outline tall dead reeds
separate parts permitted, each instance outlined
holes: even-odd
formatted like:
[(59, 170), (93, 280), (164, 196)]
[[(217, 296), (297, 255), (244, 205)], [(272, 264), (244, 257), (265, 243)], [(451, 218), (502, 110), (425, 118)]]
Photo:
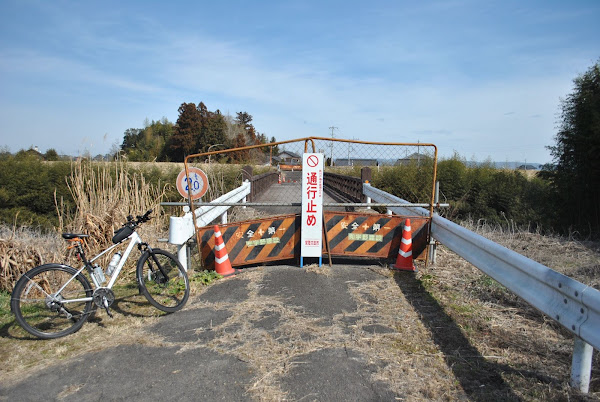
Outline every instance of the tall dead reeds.
[[(80, 161), (73, 164), (70, 176), (67, 181), (69, 189), (77, 207), (73, 216), (67, 211), (59, 210), (60, 222), (69, 222), (65, 226), (57, 228), (62, 232), (66, 231), (90, 234), (88, 245), (91, 252), (97, 252), (110, 244), (115, 230), (122, 226), (128, 215), (140, 215), (151, 209), (155, 210), (154, 217), (159, 214), (161, 200), (165, 193), (165, 187), (160, 188), (149, 184), (140, 172), (131, 172), (125, 162), (113, 162), (91, 163), (87, 161)], [(163, 223), (158, 218), (143, 226), (148, 231), (158, 233)]]
[(155, 240), (166, 225), (160, 214), (160, 203), (165, 193), (165, 186), (150, 184), (139, 171), (131, 171), (125, 162), (105, 162), (97, 163), (83, 160), (73, 163), (70, 176), (65, 178), (76, 207), (74, 211), (68, 211), (63, 202), (55, 199), (59, 225), (53, 233), (42, 234), (34, 229), (0, 226), (0, 289), (11, 291), (17, 279), (26, 271), (40, 264), (51, 262), (66, 262), (68, 258), (64, 242), (60, 237), (60, 233), (67, 232), (89, 234), (86, 250), (90, 255), (95, 255), (111, 244), (114, 232), (126, 221), (128, 215), (140, 215), (153, 208), (155, 218), (141, 227), (139, 231), (149, 240)]

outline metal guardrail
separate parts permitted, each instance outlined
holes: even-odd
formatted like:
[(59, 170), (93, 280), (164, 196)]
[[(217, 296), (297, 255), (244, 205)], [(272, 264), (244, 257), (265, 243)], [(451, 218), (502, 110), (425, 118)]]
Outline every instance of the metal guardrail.
[[(576, 336), (571, 379), (571, 385), (584, 392), (588, 391), (591, 369), (591, 348), (585, 346), (579, 339), (600, 351), (600, 291), (579, 282), (487, 239), (456, 224), (438, 215), (433, 215), (431, 233), (432, 237), (522, 298), (534, 307), (559, 323)], [(406, 201), (364, 183), (363, 187), (365, 195), (378, 202), (386, 202), (401, 203)], [(391, 210), (399, 214), (428, 216), (430, 212), (422, 208), (416, 208), (408, 207), (390, 207)]]
[(403, 199), (371, 186), (369, 183), (363, 183), (363, 194), (369, 199), (379, 203), (398, 205), (396, 206), (389, 207), (389, 209), (399, 215), (417, 215), (425, 217), (429, 217), (430, 215), (429, 211), (423, 208), (412, 206), (414, 205)]
[(431, 233), (434, 238), (519, 296), (536, 308), (558, 322), (569, 331), (578, 336), (596, 348), (600, 350), (600, 291), (581, 283), (470, 231), (442, 217), (433, 216)]
[[(323, 207), (401, 207), (405, 208), (406, 206), (415, 207), (429, 207), (431, 204), (423, 203), (375, 203), (371, 202), (365, 203), (355, 203), (353, 202), (349, 203), (338, 202), (334, 203), (323, 203)], [(302, 202), (245, 202), (242, 206), (249, 207), (258, 207), (281, 206), (296, 206), (294, 207), (302, 206)], [(239, 202), (222, 202), (217, 200), (209, 202), (194, 202), (193, 206), (227, 206), (229, 207), (240, 206)], [(160, 205), (169, 206), (188, 206), (189, 202), (164, 202)], [(436, 206), (443, 207), (447, 207), (451, 204), (435, 204)]]
[(221, 196), (214, 200), (214, 204), (202, 205), (194, 210), (195, 217), (192, 216), (192, 212), (188, 211), (182, 217), (174, 216), (170, 216), (169, 229), (169, 243), (178, 246), (178, 259), (187, 271), (187, 252), (185, 245), (191, 237), (195, 235), (194, 220), (198, 227), (205, 226), (209, 224), (227, 211), (231, 207), (226, 205), (217, 205), (220, 203), (238, 203), (248, 196), (251, 190), (251, 183), (248, 180), (239, 187)]
[[(252, 167), (246, 167), (244, 174), (247, 178), (240, 187), (236, 188), (229, 192), (208, 203), (194, 201), (191, 206), (195, 207), (193, 216), (189, 210), (182, 216), (171, 216), (169, 224), (169, 234), (168, 243), (178, 246), (178, 258), (186, 270), (188, 265), (188, 255), (186, 245), (190, 238), (196, 234), (195, 226), (200, 227), (208, 225), (220, 216), (226, 222), (228, 209), (234, 206), (239, 206), (241, 201), (245, 202), (248, 198), (252, 199), (262, 192), (267, 190), (273, 184), (278, 182), (278, 172), (269, 172), (256, 176), (252, 176)], [(160, 204), (167, 206), (190, 206), (189, 202), (182, 203), (176, 202), (166, 202)], [(244, 203), (244, 206), (249, 205)]]

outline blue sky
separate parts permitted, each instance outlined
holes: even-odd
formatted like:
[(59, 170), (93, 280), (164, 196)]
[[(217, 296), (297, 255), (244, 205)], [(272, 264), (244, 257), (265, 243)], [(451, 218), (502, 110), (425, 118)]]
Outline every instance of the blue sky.
[(179, 104), (204, 101), (208, 108), (233, 115), (241, 110), (252, 114), (257, 131), (281, 140), (312, 136), (329, 136), (334, 125), (336, 137), (362, 140), (436, 143), (442, 157), (457, 153), (474, 160), (549, 162), (551, 158), (545, 146), (554, 144), (560, 101), (572, 91), (572, 80), (600, 59), (600, 1), (491, 1), (469, 0), (427, 1), (109, 1), (72, 1), (0, 0), (0, 144), (13, 152), (36, 145), (43, 152), (50, 148), (70, 155), (107, 153), (115, 143), (121, 143), (125, 129), (143, 127), (145, 119), (177, 121)]

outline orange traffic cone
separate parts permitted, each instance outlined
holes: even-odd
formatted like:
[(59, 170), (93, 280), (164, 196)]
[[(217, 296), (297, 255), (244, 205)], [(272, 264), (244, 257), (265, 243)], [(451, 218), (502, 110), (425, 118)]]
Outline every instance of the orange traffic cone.
[(408, 271), (416, 272), (416, 268), (413, 263), (412, 250), (412, 245), (411, 226), (410, 219), (406, 219), (406, 221), (403, 229), (401, 243), (399, 249), (396, 263), (391, 267), (397, 270)]
[(214, 225), (215, 245), (214, 253), (215, 259), (215, 270), (217, 274), (224, 276), (228, 276), (233, 274), (237, 272), (233, 268), (229, 259), (227, 251), (218, 225)]
[(281, 178), (281, 174), (279, 174), (278, 180), (278, 184), (281, 184), (282, 183)]

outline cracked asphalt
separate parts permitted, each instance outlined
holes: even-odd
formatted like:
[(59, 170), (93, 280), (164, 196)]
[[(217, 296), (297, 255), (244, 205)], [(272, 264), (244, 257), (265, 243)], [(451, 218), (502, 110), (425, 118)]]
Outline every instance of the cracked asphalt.
[[(9, 387), (0, 386), (0, 400), (35, 401), (42, 399), (74, 401), (126, 400), (130, 401), (165, 400), (191, 401), (218, 400), (374, 401), (404, 399), (409, 389), (395, 373), (398, 357), (392, 353), (402, 334), (402, 317), (393, 309), (406, 303), (393, 275), (382, 267), (345, 265), (335, 265), (331, 268), (276, 266), (248, 269), (234, 277), (216, 282), (190, 301), (183, 311), (159, 318), (155, 324), (145, 329), (148, 334), (163, 340), (157, 346), (123, 345), (87, 354), (42, 370)], [(431, 371), (446, 366), (441, 362), (431, 364)], [(455, 382), (450, 371), (447, 380)], [(406, 382), (411, 378), (404, 373)]]

